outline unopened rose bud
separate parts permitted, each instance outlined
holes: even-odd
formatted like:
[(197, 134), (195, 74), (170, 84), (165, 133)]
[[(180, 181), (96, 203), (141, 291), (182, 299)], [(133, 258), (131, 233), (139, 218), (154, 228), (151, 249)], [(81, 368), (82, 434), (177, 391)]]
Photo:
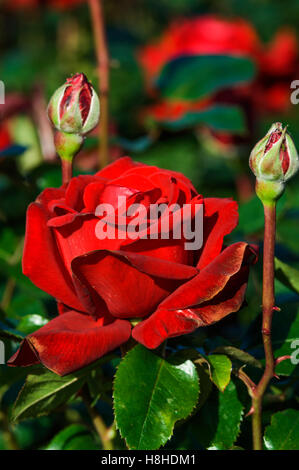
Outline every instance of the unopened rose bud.
[(256, 191), (258, 196), (264, 201), (275, 201), (281, 196), (284, 190), (286, 181), (290, 179), (299, 169), (299, 161), (298, 154), (291, 136), (287, 133), (287, 127), (283, 128), (282, 123), (274, 123), (271, 127), (266, 136), (257, 143), (251, 152), (249, 164), (251, 169), (257, 178)]
[(51, 121), (57, 130), (66, 133), (84, 135), (91, 131), (98, 124), (100, 113), (100, 106), (99, 99), (95, 91), (83, 73), (79, 73), (68, 79), (65, 84), (56, 91), (49, 102), (48, 111), (48, 115)]

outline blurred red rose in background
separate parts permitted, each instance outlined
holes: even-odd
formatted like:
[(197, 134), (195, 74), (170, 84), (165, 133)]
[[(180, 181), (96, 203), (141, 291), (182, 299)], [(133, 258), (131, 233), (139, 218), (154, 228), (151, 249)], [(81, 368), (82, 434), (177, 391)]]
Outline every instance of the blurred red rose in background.
[(228, 54), (247, 55), (255, 57), (259, 56), (261, 51), (258, 37), (253, 27), (245, 21), (240, 19), (232, 21), (221, 19), (211, 15), (198, 18), (187, 19), (173, 22), (156, 43), (146, 46), (141, 50), (139, 56), (140, 62), (143, 66), (148, 80), (156, 76), (167, 62), (181, 55), (222, 54)]
[[(83, 367), (124, 343), (130, 338), (132, 326), (130, 320), (134, 320), (132, 334), (133, 338), (148, 348), (156, 348), (168, 338), (190, 333), (199, 327), (209, 325), (238, 310), (243, 303), (248, 277), (249, 267), (256, 259), (255, 249), (243, 241), (224, 248), (222, 239), (236, 227), (238, 220), (237, 204), (232, 199), (204, 198), (198, 194), (189, 180), (182, 174), (133, 162), (129, 157), (124, 157), (94, 175), (74, 177), (69, 184), (58, 188), (48, 188), (28, 207), (25, 245), (23, 259), (23, 271), (34, 284), (57, 299), (60, 315), (26, 338), (17, 352), (9, 361), (10, 365), (24, 366), (40, 362), (53, 371), (61, 375), (67, 374)], [(97, 206), (102, 203), (118, 207), (118, 196), (124, 197), (125, 211), (135, 203), (144, 204), (148, 209), (150, 204), (178, 204), (176, 215), (180, 214), (184, 204), (191, 204), (190, 223), (198, 209), (203, 207), (203, 248), (192, 251), (185, 248), (185, 238), (153, 239), (144, 236), (152, 219), (147, 219), (145, 227), (133, 241), (125, 232), (130, 218), (116, 228), (116, 238), (98, 239), (95, 233), (96, 227), (104, 223), (101, 217), (95, 215)]]
[(146, 46), (139, 51), (138, 57), (144, 71), (148, 91), (153, 96), (157, 95), (154, 85), (154, 81), (168, 62), (181, 56), (204, 55), (231, 55), (252, 58), (257, 68), (257, 79), (251, 84), (219, 92), (204, 103), (200, 101), (195, 102), (171, 101), (167, 98), (155, 103), (146, 110), (145, 114), (159, 121), (166, 119), (176, 119), (188, 111), (200, 109), (213, 103), (238, 103), (247, 108), (249, 107), (257, 112), (282, 112), (288, 109), (290, 102), (290, 83), (298, 69), (298, 46), (295, 33), (291, 30), (285, 29), (277, 32), (270, 44), (265, 46), (260, 40), (254, 27), (243, 19), (226, 20), (212, 15), (188, 19), (173, 22), (156, 42)]

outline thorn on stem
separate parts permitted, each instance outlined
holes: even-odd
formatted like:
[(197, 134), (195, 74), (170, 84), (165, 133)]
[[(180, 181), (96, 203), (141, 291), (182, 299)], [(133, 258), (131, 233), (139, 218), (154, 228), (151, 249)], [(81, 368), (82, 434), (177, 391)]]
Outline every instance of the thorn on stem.
[(263, 328), (262, 330), (262, 334), (267, 335), (269, 336), (271, 333), (269, 329)]
[(249, 417), (250, 416), (254, 413), (254, 408), (252, 405), (250, 409), (248, 412), (245, 416), (245, 418)]
[(291, 359), (291, 356), (289, 355), (285, 355), (283, 356), (282, 356), (276, 359), (275, 362), (275, 366), (276, 366), (280, 363), (285, 360)]

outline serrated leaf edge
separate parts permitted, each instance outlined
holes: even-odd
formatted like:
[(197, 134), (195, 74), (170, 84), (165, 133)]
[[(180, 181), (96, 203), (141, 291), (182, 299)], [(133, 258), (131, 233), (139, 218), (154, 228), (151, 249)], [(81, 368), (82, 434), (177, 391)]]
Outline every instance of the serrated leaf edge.
[[(198, 389), (198, 396), (196, 402), (193, 407), (189, 414), (183, 418), (179, 420), (174, 422), (172, 427), (170, 436), (166, 440), (162, 442), (158, 449), (149, 449), (152, 450), (157, 450), (159, 449), (169, 441), (173, 435), (173, 433), (176, 423), (181, 421), (186, 420), (190, 417), (196, 408), (198, 402), (200, 387), (200, 383), (198, 374), (196, 368), (195, 364), (189, 359), (188, 359), (184, 362), (190, 361), (194, 367), (196, 373)], [(119, 432), (122, 438), (124, 439), (127, 446), (129, 450), (135, 450), (130, 447), (125, 436), (123, 435), (122, 431), (118, 425), (117, 420), (115, 406), (115, 399), (114, 395), (116, 382), (117, 370), (118, 372), (119, 366), (124, 362), (122, 361), (121, 361), (116, 368), (116, 371), (113, 382), (113, 409), (115, 420), (116, 428)], [(132, 348), (126, 355), (123, 359), (123, 360), (127, 358), (135, 348)], [(166, 359), (160, 358), (162, 361)]]

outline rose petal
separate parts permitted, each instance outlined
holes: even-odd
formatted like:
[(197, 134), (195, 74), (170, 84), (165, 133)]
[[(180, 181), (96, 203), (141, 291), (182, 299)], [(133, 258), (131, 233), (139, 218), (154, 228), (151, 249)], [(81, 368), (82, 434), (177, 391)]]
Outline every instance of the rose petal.
[(132, 175), (136, 175), (137, 177), (141, 176), (145, 176), (149, 178), (149, 180), (154, 181), (157, 175), (165, 175), (169, 179), (173, 178), (180, 184), (190, 189), (193, 198), (197, 194), (196, 190), (189, 179), (181, 173), (174, 171), (164, 170), (155, 166), (142, 165), (139, 167), (137, 166), (133, 168), (126, 171), (125, 175), (127, 176)]
[(37, 197), (36, 202), (41, 204), (46, 209), (49, 214), (49, 216), (52, 215), (53, 211), (53, 201), (58, 200), (64, 200), (65, 194), (65, 187), (61, 187), (59, 188), (47, 188)]
[(197, 267), (202, 270), (206, 266), (221, 252), (224, 236), (230, 233), (238, 225), (238, 206), (236, 202), (230, 199), (210, 198), (205, 198), (204, 203), (203, 238), (203, 247), (201, 251)]
[(124, 242), (122, 245), (122, 249), (132, 253), (139, 253), (147, 257), (153, 258), (157, 260), (164, 260), (176, 263), (188, 265), (192, 265), (193, 256), (193, 252), (190, 250), (185, 250), (184, 244), (184, 240), (138, 240), (136, 241), (129, 241), (128, 247), (124, 245), (128, 242)]
[(47, 225), (49, 227), (60, 227), (71, 224), (77, 217), (82, 216), (82, 215), (75, 212), (76, 213), (70, 213), (51, 218), (52, 219), (48, 220)]
[(129, 339), (131, 332), (131, 326), (129, 322), (124, 320), (116, 320), (109, 324), (103, 325), (102, 319), (96, 322), (89, 316), (72, 311), (59, 316), (52, 320), (47, 324), (35, 332), (31, 334), (24, 340), (16, 354), (7, 363), (12, 366), (25, 366), (40, 362), (46, 367), (56, 373), (62, 376), (73, 372), (86, 366), (118, 347)]
[(79, 212), (84, 208), (83, 195), (85, 187), (90, 183), (94, 182), (98, 179), (94, 176), (90, 175), (80, 175), (80, 176), (72, 178), (68, 185), (65, 196), (66, 205), (74, 209)]
[(84, 202), (85, 210), (90, 212), (95, 213), (95, 211), (100, 202), (100, 200), (101, 194), (105, 186), (104, 182), (94, 181), (89, 184), (86, 187), (84, 191), (83, 198)]
[(249, 269), (249, 263), (256, 261), (256, 253), (247, 243), (236, 243), (226, 249), (208, 266), (195, 277), (180, 287), (171, 295), (160, 304), (156, 312), (133, 329), (132, 335), (134, 339), (149, 348), (155, 348), (168, 338), (190, 333), (199, 327), (209, 325), (221, 319), (230, 313), (237, 311), (241, 306), (244, 299)]
[(165, 300), (161, 306), (168, 308), (189, 308), (214, 298), (225, 286), (229, 280), (234, 274), (238, 273), (245, 258), (245, 261), (252, 250), (246, 242), (239, 242), (228, 247), (217, 256), (207, 267), (200, 271), (198, 275), (186, 284), (182, 286), (174, 293)]
[(73, 310), (69, 308), (69, 307), (64, 304), (60, 302), (57, 302), (57, 308), (59, 315), (61, 315), (67, 313), (71, 310)]
[(21, 366), (25, 367), (40, 363), (39, 359), (34, 351), (31, 347), (29, 343), (25, 338), (20, 344), (19, 348), (16, 352), (7, 362), (8, 365), (15, 366)]
[(96, 176), (99, 176), (111, 180), (120, 176), (128, 170), (135, 167), (143, 166), (143, 164), (138, 162), (134, 162), (130, 157), (122, 157), (114, 162), (107, 166), (96, 174)]
[(136, 177), (135, 173), (129, 174), (126, 173), (111, 181), (110, 185), (115, 186), (114, 191), (117, 191), (117, 186), (125, 188), (127, 188), (127, 192), (128, 191), (128, 187), (131, 191), (139, 191), (143, 192), (148, 191), (155, 189), (155, 187), (153, 183), (151, 183), (149, 179), (142, 175), (141, 174)]
[(23, 260), (23, 273), (30, 278), (33, 283), (38, 287), (53, 296), (61, 302), (77, 310), (82, 310), (83, 308), (77, 297), (75, 289), (71, 277), (67, 272), (61, 260), (55, 240), (51, 229), (47, 227), (47, 211), (43, 206), (38, 203), (32, 203), (29, 207), (27, 213), (27, 224)]
[(61, 259), (71, 276), (72, 276), (71, 263), (73, 259), (95, 250), (104, 249), (119, 249), (120, 246), (123, 240), (106, 238), (102, 240), (97, 237), (96, 232), (97, 224), (101, 224), (101, 222), (98, 218), (91, 214), (80, 214), (72, 222), (66, 225), (60, 226), (56, 224), (52, 227), (59, 249)]
[[(189, 237), (194, 235), (193, 221), (197, 216), (200, 225), (202, 221), (201, 216), (203, 212), (203, 199), (201, 195), (198, 195), (190, 200), (189, 205), (174, 211), (169, 206), (157, 220), (152, 219), (150, 226), (139, 227), (138, 238), (135, 240), (128, 238), (121, 244), (122, 249), (132, 252), (140, 252), (145, 255), (168, 260), (183, 264), (194, 265), (194, 256), (198, 250), (195, 247), (194, 240)], [(200, 230), (197, 233), (197, 241), (200, 245), (202, 241)]]
[(82, 285), (94, 290), (105, 302), (110, 313), (115, 317), (128, 318), (140, 317), (150, 314), (163, 299), (172, 292), (184, 281), (193, 277), (197, 274), (197, 270), (190, 266), (177, 264), (172, 262), (156, 259), (138, 254), (118, 251), (99, 250), (74, 259), (72, 263), (72, 268), (74, 275)]
[(107, 184), (103, 190), (100, 198), (99, 203), (108, 204), (112, 205), (114, 207), (118, 207), (119, 204), (122, 199), (119, 198), (123, 198), (125, 200), (137, 192), (136, 190), (129, 189), (129, 187), (121, 185), (113, 185)]

